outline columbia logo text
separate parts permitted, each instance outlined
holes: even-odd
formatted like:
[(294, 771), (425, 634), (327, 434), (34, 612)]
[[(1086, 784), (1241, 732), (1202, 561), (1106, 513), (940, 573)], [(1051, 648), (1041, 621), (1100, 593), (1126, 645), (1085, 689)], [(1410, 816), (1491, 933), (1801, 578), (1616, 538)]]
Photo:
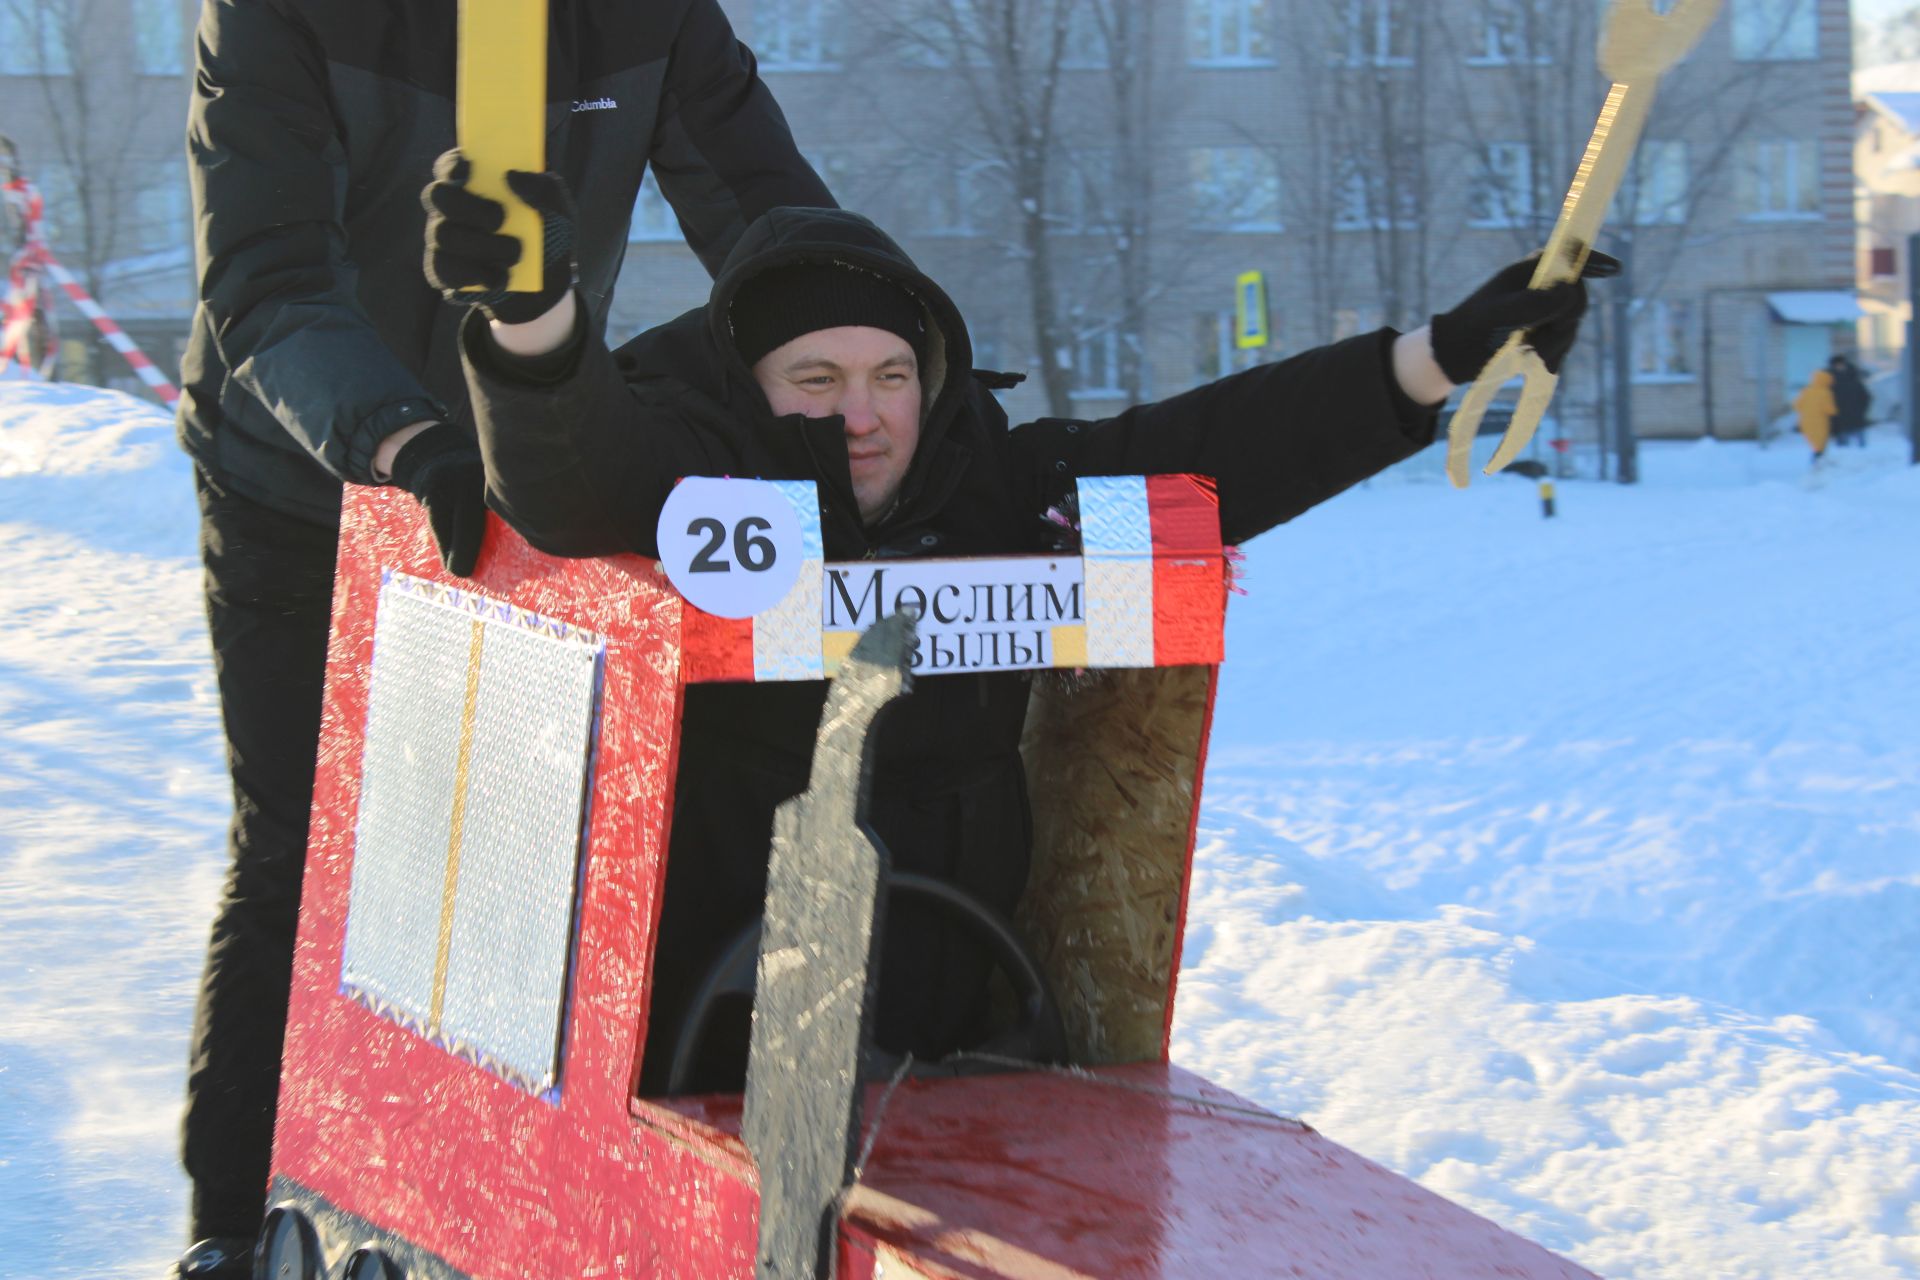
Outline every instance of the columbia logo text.
[(572, 112), (576, 113), (592, 111), (617, 109), (617, 101), (610, 97), (601, 97), (596, 99), (575, 100), (572, 105)]

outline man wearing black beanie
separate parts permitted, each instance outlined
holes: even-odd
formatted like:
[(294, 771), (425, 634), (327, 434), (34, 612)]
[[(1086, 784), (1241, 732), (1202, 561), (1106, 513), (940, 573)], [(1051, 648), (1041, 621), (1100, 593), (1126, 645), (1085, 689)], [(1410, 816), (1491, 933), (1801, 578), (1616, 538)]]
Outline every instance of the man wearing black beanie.
[[(462, 326), (462, 348), (493, 508), (535, 546), (557, 555), (657, 554), (655, 523), (674, 483), (689, 474), (811, 480), (818, 484), (826, 559), (1025, 554), (1068, 551), (1076, 534), (1046, 516), (1065, 507), (1077, 476), (1192, 473), (1216, 477), (1223, 539), (1236, 544), (1321, 502), (1433, 441), (1438, 406), (1456, 383), (1471, 380), (1516, 327), (1555, 369), (1570, 348), (1586, 299), (1582, 283), (1532, 292), (1523, 263), (1508, 268), (1430, 326), (1404, 335), (1383, 328), (1096, 421), (1045, 419), (1011, 428), (993, 392), (1020, 379), (972, 369), (968, 331), (949, 297), (870, 221), (843, 210), (773, 209), (747, 228), (716, 280), (709, 303), (612, 351), (584, 330), (570, 295), (532, 322), (512, 325), (473, 309)], [(688, 687), (641, 1090), (664, 1092), (666, 1064), (692, 991), (727, 940), (760, 914), (773, 807), (805, 788), (824, 681)], [(1030, 830), (1019, 744), (1027, 703), (1027, 672), (941, 674), (889, 708), (875, 749), (872, 822), (898, 870), (941, 879), (1010, 916), (1027, 878)], [(934, 1059), (981, 1043), (990, 1033), (984, 956), (907, 902), (889, 905), (875, 1033), (881, 1048)], [(488, 204), (442, 179), (425, 194), (447, 225), (429, 228), (427, 272), (460, 305), (459, 285), (498, 286), (504, 245), (487, 249)], [(676, 1086), (698, 1091), (738, 1086), (745, 1061), (744, 1021), (735, 1040)], [(551, 220), (569, 215), (559, 180), (530, 176), (516, 188)]]

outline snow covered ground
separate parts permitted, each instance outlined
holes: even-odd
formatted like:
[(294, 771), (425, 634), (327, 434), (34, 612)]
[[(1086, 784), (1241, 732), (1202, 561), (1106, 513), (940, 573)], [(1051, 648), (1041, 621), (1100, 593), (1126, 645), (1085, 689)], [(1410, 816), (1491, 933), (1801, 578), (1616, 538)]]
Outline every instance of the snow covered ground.
[[(1920, 1276), (1920, 475), (1888, 427), (1810, 484), (1796, 445), (1648, 445), (1643, 485), (1562, 484), (1558, 519), (1542, 521), (1530, 483), (1501, 476), (1454, 494), (1424, 457), (1249, 547), (1249, 596), (1234, 601), (1175, 1029), (1176, 1058), (1615, 1278)], [(191, 995), (221, 865), (226, 786), (198, 598), (190, 476), (159, 411), (113, 393), (7, 382), (0, 395), (0, 760), (0, 1273), (44, 1280), (144, 1280), (180, 1244), (185, 1194), (172, 1154)]]

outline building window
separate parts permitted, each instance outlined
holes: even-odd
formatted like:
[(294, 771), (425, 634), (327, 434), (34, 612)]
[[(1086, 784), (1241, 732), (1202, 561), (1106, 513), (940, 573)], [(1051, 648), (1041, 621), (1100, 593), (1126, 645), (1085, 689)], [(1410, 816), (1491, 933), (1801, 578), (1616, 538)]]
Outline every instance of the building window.
[(838, 0), (759, 0), (755, 10), (755, 50), (764, 69), (794, 71), (839, 69), (837, 35), (841, 26)]
[(1617, 202), (1623, 202), (1626, 214), (1635, 225), (1684, 225), (1687, 220), (1688, 200), (1688, 176), (1686, 143), (1678, 140), (1646, 139), (1639, 144)]
[(145, 183), (136, 191), (133, 202), (134, 223), (128, 247), (137, 253), (150, 253), (190, 247), (189, 223), (190, 219), (189, 191), (184, 162), (153, 165)]
[(1333, 315), (1332, 341), (1338, 341), (1378, 330), (1384, 323), (1383, 309), (1377, 305), (1336, 308)]
[(177, 75), (184, 73), (182, 13), (177, 0), (133, 0), (132, 19), (135, 71), (147, 75)]
[(1751, 219), (1813, 220), (1819, 218), (1819, 144), (1805, 140), (1759, 140), (1749, 144), (1740, 177), (1745, 215)]
[(1129, 345), (1116, 329), (1109, 328), (1077, 338), (1071, 354), (1071, 395), (1077, 398), (1098, 399), (1117, 399), (1126, 397), (1125, 377)]
[(1632, 323), (1631, 339), (1633, 364), (1632, 380), (1636, 383), (1691, 382), (1695, 377), (1695, 308), (1691, 302), (1665, 299), (1640, 299), (1631, 303)]
[(1470, 205), (1470, 225), (1483, 228), (1517, 227), (1530, 224), (1534, 212), (1531, 149), (1524, 143), (1491, 143), (1483, 148), (1479, 157), (1480, 175), (1472, 190)]
[(1114, 156), (1111, 148), (1076, 148), (1063, 151), (1054, 157), (1047, 170), (1047, 216), (1050, 232), (1058, 234), (1086, 234), (1113, 230)]
[(1417, 187), (1409, 175), (1401, 173), (1396, 181), (1389, 181), (1391, 175), (1376, 164), (1349, 157), (1342, 160), (1335, 192), (1333, 223), (1336, 230), (1379, 230), (1406, 229), (1419, 225), (1420, 203)]
[(992, 38), (991, 14), (981, 14), (975, 0), (948, 0), (944, 12), (923, 21), (897, 24), (896, 32), (885, 41), (896, 61), (905, 66), (933, 69), (949, 69), (961, 66), (984, 66), (989, 64), (988, 45)]
[(1541, 17), (1533, 0), (1482, 0), (1478, 32), (1467, 59), (1470, 64), (1492, 66), (1522, 63), (1550, 64), (1552, 60), (1544, 44)]
[(1280, 343), (1274, 327), (1280, 318), (1276, 315), (1270, 320), (1269, 345), (1261, 348), (1240, 349), (1236, 342), (1237, 317), (1233, 309), (1198, 312), (1195, 317), (1193, 355), (1193, 385), (1203, 385), (1236, 372), (1251, 368), (1272, 358)]
[(1191, 225), (1197, 229), (1238, 232), (1274, 232), (1282, 229), (1279, 175), (1270, 152), (1254, 147), (1208, 147), (1188, 151), (1192, 198)]
[(1892, 248), (1872, 248), (1869, 252), (1868, 270), (1871, 277), (1879, 278), (1897, 277), (1898, 273), (1896, 250)]
[(1213, 66), (1265, 66), (1273, 64), (1272, 14), (1269, 0), (1189, 0), (1189, 57), (1194, 64)]
[[(1068, 25), (1062, 49), (1061, 68), (1066, 69), (1104, 69), (1110, 65), (1108, 37), (1101, 20), (1101, 12), (1097, 4), (1082, 3), (1072, 6), (1067, 16)], [(1144, 11), (1136, 21), (1144, 21), (1147, 16)]]
[(1734, 0), (1732, 19), (1733, 54), (1736, 59), (1750, 61), (1806, 60), (1818, 57), (1817, 0)]
[(969, 337), (972, 349), (972, 362), (975, 368), (994, 370), (1002, 369), (1000, 362), (1002, 349), (997, 328), (969, 326)]
[(998, 185), (998, 165), (980, 160), (971, 164), (947, 163), (914, 166), (909, 172), (905, 225), (916, 235), (975, 238), (990, 228)]
[(676, 214), (661, 189), (655, 172), (650, 166), (644, 173), (634, 206), (628, 237), (629, 242), (681, 241), (683, 237)]
[(1338, 44), (1332, 52), (1333, 60), (1351, 66), (1411, 65), (1413, 61), (1413, 11), (1410, 0), (1345, 0), (1345, 13)]
[(0, 0), (0, 74), (24, 76), (65, 76), (73, 73), (66, 30), (61, 19), (68, 6), (23, 2), (19, 0)]
[[(70, 252), (84, 245), (85, 212), (72, 167), (64, 161), (52, 160), (42, 162), (29, 171), (43, 198), (43, 218), (41, 230), (48, 244), (56, 253)], [(0, 9), (4, 9), (4, 0), (0, 0)]]

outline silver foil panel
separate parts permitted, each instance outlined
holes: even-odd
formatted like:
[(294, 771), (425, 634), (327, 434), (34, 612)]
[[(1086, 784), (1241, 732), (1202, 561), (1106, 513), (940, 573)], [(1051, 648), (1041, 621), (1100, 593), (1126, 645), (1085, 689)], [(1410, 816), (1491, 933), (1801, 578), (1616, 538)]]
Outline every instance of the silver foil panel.
[(1140, 476), (1082, 477), (1077, 482), (1085, 573), (1085, 607), (1087, 662), (1093, 668), (1141, 668), (1154, 666), (1153, 559), (1151, 516), (1145, 478)]
[(1076, 481), (1081, 521), (1083, 554), (1090, 557), (1098, 555), (1139, 556), (1151, 557), (1153, 552), (1150, 508), (1144, 476), (1116, 476), (1112, 477), (1081, 477)]
[(1154, 666), (1153, 558), (1088, 556), (1085, 561), (1085, 602), (1087, 662), (1090, 668), (1145, 668)]
[(432, 1007), (462, 723), (466, 698), (468, 656), (476, 620), (383, 587), (377, 615), (362, 769), (362, 783), (343, 962), (343, 984), (424, 1030)]
[(342, 985), (375, 1008), (527, 1088), (542, 1091), (557, 1082), (601, 656), (599, 637), (484, 597), (392, 573), (383, 585), (377, 618), (359, 818)]
[(823, 632), (824, 562), (816, 557), (804, 560), (795, 586), (779, 604), (752, 617), (755, 680), (759, 681), (824, 679)]

